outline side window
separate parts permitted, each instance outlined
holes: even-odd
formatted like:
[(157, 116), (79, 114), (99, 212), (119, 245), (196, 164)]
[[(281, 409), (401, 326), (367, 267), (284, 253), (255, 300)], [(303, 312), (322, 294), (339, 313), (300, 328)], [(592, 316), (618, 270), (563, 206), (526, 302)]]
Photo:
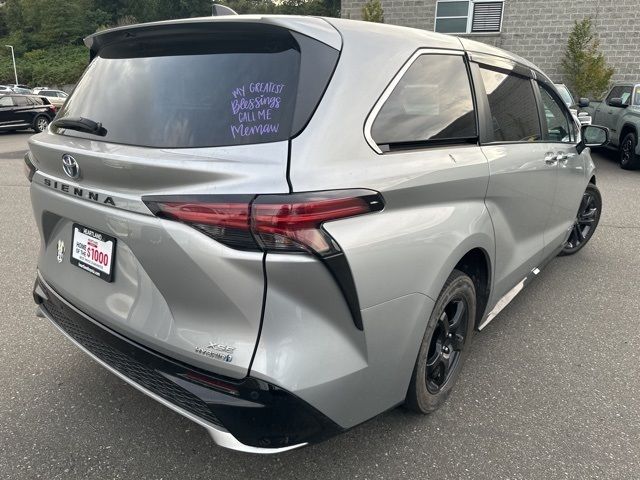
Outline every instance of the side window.
[(623, 104), (629, 104), (632, 91), (632, 86), (616, 86), (610, 91), (606, 99), (606, 103), (608, 104), (612, 98), (620, 98)]
[(619, 97), (620, 93), (621, 93), (622, 87), (618, 86), (614, 86), (610, 91), (605, 100), (607, 104), (609, 103), (612, 98), (616, 98)]
[(11, 97), (7, 96), (5, 96), (0, 98), (0, 107), (2, 107), (13, 106), (13, 102)]
[(540, 139), (540, 122), (533, 89), (530, 80), (519, 76), (481, 67), (481, 74), (486, 93), (488, 97), (492, 120), (494, 136), (494, 141), (498, 142), (505, 141), (534, 141)]
[(629, 105), (631, 100), (632, 88), (631, 86), (624, 86), (622, 89), (620, 97), (622, 101), (623, 105)]
[(556, 98), (545, 88), (539, 84), (538, 85), (544, 113), (543, 128), (543, 135), (544, 139), (553, 142), (571, 142), (574, 137), (574, 130), (572, 127), (573, 122), (569, 119), (568, 114)]
[(15, 105), (20, 106), (28, 106), (29, 104), (29, 103), (26, 97), (13, 97)]
[(636, 106), (640, 106), (640, 86), (636, 86), (634, 89), (633, 101), (632, 105)]
[(416, 59), (396, 86), (380, 110), (372, 126), (372, 137), (378, 145), (392, 145), (452, 140), (463, 141), (477, 136), (475, 114), (469, 78), (463, 55), (443, 55), (425, 54)]

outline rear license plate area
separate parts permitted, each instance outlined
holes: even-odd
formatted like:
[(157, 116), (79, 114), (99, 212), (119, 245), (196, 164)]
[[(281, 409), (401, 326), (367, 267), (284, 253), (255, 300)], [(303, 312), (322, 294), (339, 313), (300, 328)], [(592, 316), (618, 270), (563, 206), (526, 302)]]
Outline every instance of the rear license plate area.
[(93, 275), (107, 282), (113, 282), (113, 271), (115, 252), (116, 239), (113, 237), (85, 226), (73, 223), (72, 248), (70, 259), (70, 263)]

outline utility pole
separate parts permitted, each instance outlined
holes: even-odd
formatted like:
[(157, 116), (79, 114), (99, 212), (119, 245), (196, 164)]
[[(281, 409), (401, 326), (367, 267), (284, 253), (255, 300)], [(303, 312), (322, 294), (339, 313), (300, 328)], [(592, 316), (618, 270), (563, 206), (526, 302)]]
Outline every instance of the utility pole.
[(14, 49), (12, 45), (5, 45), (5, 47), (10, 48), (12, 56), (14, 73), (15, 79), (15, 84), (18, 85), (18, 79), (16, 65), (14, 51)]

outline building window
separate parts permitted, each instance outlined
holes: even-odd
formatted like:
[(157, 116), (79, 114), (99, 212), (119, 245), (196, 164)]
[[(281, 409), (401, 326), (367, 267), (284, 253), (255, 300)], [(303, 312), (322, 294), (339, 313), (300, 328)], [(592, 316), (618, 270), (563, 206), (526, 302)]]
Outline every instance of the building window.
[(482, 0), (437, 0), (435, 24), (435, 31), (443, 33), (465, 34), (500, 33), (503, 13), (504, 0), (496, 0), (492, 1)]

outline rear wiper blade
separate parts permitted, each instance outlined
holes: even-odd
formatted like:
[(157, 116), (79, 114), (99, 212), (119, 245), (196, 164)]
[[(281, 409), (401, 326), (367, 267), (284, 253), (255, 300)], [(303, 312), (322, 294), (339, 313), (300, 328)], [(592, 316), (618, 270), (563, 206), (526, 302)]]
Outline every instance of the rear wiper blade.
[(103, 136), (107, 135), (107, 130), (103, 127), (101, 123), (82, 117), (68, 117), (64, 118), (58, 119), (51, 123), (52, 128), (53, 127), (75, 130), (96, 135)]

